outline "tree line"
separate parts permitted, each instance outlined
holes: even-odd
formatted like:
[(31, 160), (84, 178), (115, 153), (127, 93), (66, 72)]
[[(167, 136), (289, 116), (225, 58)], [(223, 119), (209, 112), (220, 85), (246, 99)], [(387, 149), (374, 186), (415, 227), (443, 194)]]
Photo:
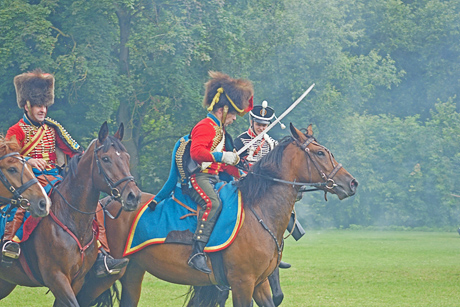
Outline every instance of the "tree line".
[[(266, 99), (279, 115), (312, 83), (316, 84), (314, 91), (284, 120), (302, 128), (312, 123), (317, 137), (361, 183), (356, 196), (341, 202), (331, 196), (327, 203), (319, 193), (306, 194), (297, 207), (299, 217), (307, 227), (348, 227), (353, 224), (374, 226), (453, 227), (460, 223), (460, 191), (457, 187), (459, 158), (459, 111), (456, 95), (460, 86), (460, 1), (418, 0), (405, 1), (351, 0), (254, 0), (158, 0), (3, 0), (0, 4), (0, 106), (0, 129), (3, 133), (21, 117), (21, 111), (16, 106), (13, 79), (15, 75), (39, 67), (54, 74), (56, 79), (55, 105), (50, 108), (49, 116), (61, 122), (78, 142), (86, 147), (104, 120), (115, 126), (121, 121), (126, 125), (125, 143), (130, 153), (133, 172), (143, 190), (155, 193), (167, 178), (172, 147), (179, 137), (186, 134), (206, 113), (201, 104), (208, 70), (218, 70), (235, 77), (249, 78), (254, 83), (256, 105)], [(229, 131), (235, 136), (248, 128), (248, 120), (239, 119)], [(288, 133), (277, 128), (271, 135), (280, 138)]]

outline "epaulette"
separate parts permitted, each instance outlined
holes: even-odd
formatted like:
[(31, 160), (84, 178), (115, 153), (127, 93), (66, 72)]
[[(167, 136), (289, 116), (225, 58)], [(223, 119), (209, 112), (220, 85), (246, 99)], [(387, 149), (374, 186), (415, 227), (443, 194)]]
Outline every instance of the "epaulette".
[(80, 152), (80, 146), (70, 135), (64, 128), (61, 124), (54, 120), (48, 117), (46, 118), (45, 119), (45, 123), (55, 128), (57, 132), (59, 137), (67, 144), (70, 149), (76, 152)]

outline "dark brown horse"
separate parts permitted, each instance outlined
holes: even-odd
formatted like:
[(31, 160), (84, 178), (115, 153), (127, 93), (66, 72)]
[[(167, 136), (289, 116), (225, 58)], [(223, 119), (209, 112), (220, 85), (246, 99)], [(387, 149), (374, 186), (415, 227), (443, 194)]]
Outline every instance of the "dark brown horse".
[(9, 204), (13, 206), (21, 206), (30, 212), (33, 217), (43, 217), (48, 215), (51, 203), (48, 197), (33, 173), (31, 167), (19, 154), (20, 148), (15, 140), (5, 140), (3, 136), (0, 136), (0, 207)]
[[(288, 224), (298, 192), (302, 185), (313, 185), (326, 192), (335, 194), (341, 199), (354, 195), (358, 184), (351, 174), (338, 164), (331, 153), (314, 139), (311, 124), (305, 134), (291, 125), (292, 137), (286, 138), (272, 151), (253, 166), (253, 171), (239, 181), (238, 186), (243, 196), (245, 217), (243, 224), (232, 245), (222, 251), (223, 263), (226, 278), (232, 290), (233, 306), (251, 306), (253, 298), (259, 306), (274, 306), (267, 277), (274, 271), (280, 262), (283, 246), (283, 235)], [(218, 289), (213, 285), (215, 278), (214, 271), (209, 275), (190, 268), (186, 263), (191, 251), (191, 246), (175, 244), (160, 244), (149, 246), (129, 256), (130, 262), (121, 280), (122, 294), (120, 306), (137, 306), (140, 297), (142, 280), (146, 271), (159, 278), (169, 282), (195, 286), (195, 291), (204, 289), (206, 294), (193, 299), (198, 306), (215, 306)], [(129, 230), (136, 214), (123, 212), (118, 220), (106, 220), (107, 235), (112, 252), (120, 258), (127, 239)], [(105, 281), (92, 279), (88, 281), (77, 297), (84, 307), (113, 283), (116, 277), (109, 277)], [(147, 202), (152, 195), (143, 192), (141, 203)], [(208, 257), (208, 264), (211, 268), (212, 264)]]
[(141, 193), (129, 171), (129, 156), (121, 142), (123, 134), (123, 124), (113, 136), (108, 136), (108, 126), (105, 122), (101, 127), (97, 140), (93, 140), (84, 154), (71, 159), (69, 172), (51, 195), (52, 205), (50, 214), (42, 219), (28, 240), (22, 243), (22, 253), (28, 261), (32, 274), (26, 274), (18, 260), (9, 268), (0, 268), (0, 300), (8, 295), (17, 285), (30, 286), (43, 286), (48, 287), (55, 297), (54, 306), (79, 306), (75, 296), (83, 285), (84, 277), (95, 262), (97, 255), (97, 248), (93, 224), (94, 216), (99, 197), (101, 191), (110, 194), (115, 194), (123, 204), (124, 210), (135, 210), (138, 205)]

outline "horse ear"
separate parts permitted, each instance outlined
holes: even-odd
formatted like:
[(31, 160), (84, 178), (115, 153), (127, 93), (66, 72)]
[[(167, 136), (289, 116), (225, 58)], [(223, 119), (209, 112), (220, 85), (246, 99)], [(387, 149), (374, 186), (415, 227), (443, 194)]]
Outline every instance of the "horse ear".
[(102, 144), (104, 142), (108, 135), (108, 125), (106, 120), (102, 125), (99, 132), (98, 137), (99, 142)]
[(307, 129), (307, 134), (311, 136), (313, 136), (313, 133), (312, 124), (309, 124), (308, 128)]
[(304, 134), (303, 133), (295, 127), (294, 126), (291, 121), (290, 126), (290, 130), (292, 137), (293, 137), (298, 140), (300, 140), (300, 136)]
[(122, 123), (120, 123), (120, 125), (117, 131), (114, 135), (114, 137), (120, 140), (120, 142), (123, 138), (124, 134), (124, 124)]

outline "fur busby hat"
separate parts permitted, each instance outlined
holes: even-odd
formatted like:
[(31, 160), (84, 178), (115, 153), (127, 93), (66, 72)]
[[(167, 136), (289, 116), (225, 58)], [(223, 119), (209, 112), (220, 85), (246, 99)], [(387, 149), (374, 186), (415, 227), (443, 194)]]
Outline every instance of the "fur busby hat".
[(51, 106), (54, 102), (54, 76), (50, 74), (46, 73), (39, 69), (18, 75), (14, 79), (14, 84), (16, 91), (18, 108), (24, 108), (25, 105), (30, 104), (30, 106)]
[(238, 115), (243, 116), (253, 108), (253, 96), (254, 92), (252, 83), (248, 80), (240, 79), (234, 79), (223, 73), (214, 71), (209, 71), (210, 80), (205, 83), (205, 94), (203, 104), (210, 112), (225, 106), (228, 106), (228, 112), (236, 112)]

